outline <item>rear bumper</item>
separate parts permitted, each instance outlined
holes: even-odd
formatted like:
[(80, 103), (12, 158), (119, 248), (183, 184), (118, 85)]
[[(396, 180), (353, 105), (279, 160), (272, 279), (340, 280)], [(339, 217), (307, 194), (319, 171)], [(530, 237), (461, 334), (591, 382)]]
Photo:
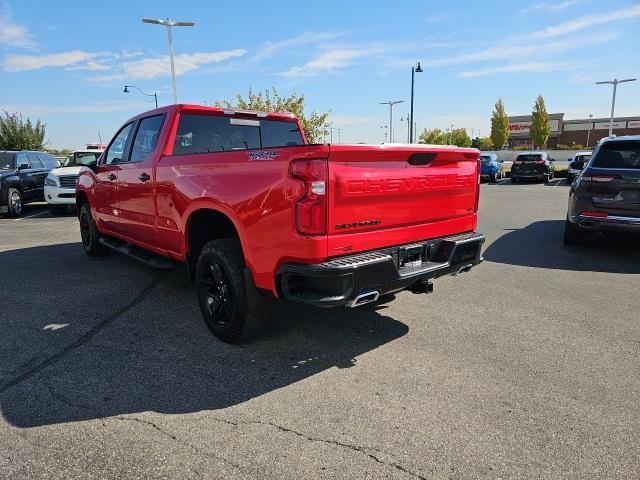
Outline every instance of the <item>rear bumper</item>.
[(378, 296), (403, 290), (420, 283), (425, 284), (428, 280), (449, 274), (457, 274), (468, 270), (482, 261), (481, 248), (485, 238), (477, 232), (459, 235), (429, 240), (333, 259), (321, 264), (309, 264), (287, 263), (280, 268), (276, 281), (280, 298), (288, 301), (323, 307), (330, 307), (344, 305), (356, 306), (353, 302), (364, 295)]
[(640, 233), (640, 217), (617, 216), (613, 215), (605, 217), (595, 217), (587, 215), (579, 215), (576, 217), (578, 226), (586, 230), (613, 231), (623, 231)]

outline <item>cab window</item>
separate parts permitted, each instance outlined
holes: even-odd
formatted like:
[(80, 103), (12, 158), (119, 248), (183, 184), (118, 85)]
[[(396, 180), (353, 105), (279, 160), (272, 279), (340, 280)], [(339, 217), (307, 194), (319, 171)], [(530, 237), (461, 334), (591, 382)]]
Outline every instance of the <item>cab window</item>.
[(158, 115), (156, 116), (146, 118), (140, 121), (133, 144), (130, 158), (130, 162), (140, 162), (146, 159), (152, 154), (156, 147), (163, 123), (164, 119), (164, 115)]
[(129, 123), (120, 130), (111, 143), (106, 153), (104, 163), (106, 165), (122, 163), (128, 160), (126, 149), (130, 132), (132, 127), (132, 123)]
[(259, 119), (249, 119), (221, 116), (212, 116), (193, 114), (182, 114), (180, 118), (173, 151), (173, 155), (180, 155), (241, 150), (264, 148), (285, 147), (303, 145), (303, 139), (297, 123)]

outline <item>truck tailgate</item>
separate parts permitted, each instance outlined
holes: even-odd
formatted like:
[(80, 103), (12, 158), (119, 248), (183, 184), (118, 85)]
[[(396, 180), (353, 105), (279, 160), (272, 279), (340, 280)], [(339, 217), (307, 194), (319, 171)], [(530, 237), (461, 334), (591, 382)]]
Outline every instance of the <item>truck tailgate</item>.
[(445, 146), (387, 145), (378, 146), (348, 145), (331, 146), (329, 159), (328, 252), (330, 256), (359, 251), (471, 231), (476, 228), (477, 214), (479, 163), (477, 150)]

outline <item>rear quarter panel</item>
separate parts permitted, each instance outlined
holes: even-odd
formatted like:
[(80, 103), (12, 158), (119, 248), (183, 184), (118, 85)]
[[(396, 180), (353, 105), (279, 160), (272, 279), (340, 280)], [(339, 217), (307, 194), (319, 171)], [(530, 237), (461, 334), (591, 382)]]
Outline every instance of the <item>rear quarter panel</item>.
[(247, 264), (252, 270), (257, 286), (275, 291), (274, 275), (281, 263), (288, 261), (311, 263), (324, 261), (327, 254), (326, 236), (312, 237), (301, 236), (295, 231), (294, 214), (294, 201), (302, 195), (302, 183), (289, 176), (289, 163), (295, 159), (328, 157), (328, 146), (297, 146), (265, 149), (276, 153), (269, 160), (255, 160), (261, 156), (254, 154), (260, 150), (248, 150), (177, 156), (170, 155), (160, 158), (156, 167), (156, 190), (158, 225), (165, 240), (172, 244), (179, 244), (182, 252), (188, 251), (186, 234), (192, 214), (200, 209), (213, 209), (225, 214), (232, 220), (239, 234)]

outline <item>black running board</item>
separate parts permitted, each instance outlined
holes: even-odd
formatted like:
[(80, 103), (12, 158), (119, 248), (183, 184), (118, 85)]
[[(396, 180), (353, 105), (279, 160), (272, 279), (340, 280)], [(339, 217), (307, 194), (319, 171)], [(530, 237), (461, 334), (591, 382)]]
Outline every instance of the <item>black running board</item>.
[(129, 243), (125, 243), (115, 239), (107, 237), (100, 237), (100, 243), (113, 250), (128, 256), (145, 264), (157, 269), (168, 270), (173, 269), (174, 264), (171, 260), (136, 246)]

